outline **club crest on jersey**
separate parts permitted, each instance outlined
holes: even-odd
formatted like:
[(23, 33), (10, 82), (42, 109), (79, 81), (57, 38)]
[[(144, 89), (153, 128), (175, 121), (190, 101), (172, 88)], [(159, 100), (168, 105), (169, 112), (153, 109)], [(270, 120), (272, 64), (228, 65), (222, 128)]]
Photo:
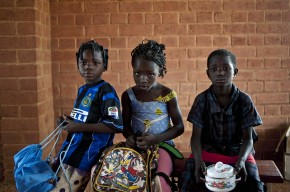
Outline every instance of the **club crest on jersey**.
[(92, 101), (91, 97), (90, 99), (91, 95), (90, 93), (88, 96), (84, 97), (84, 99), (83, 99), (81, 104), (82, 104), (83, 107), (89, 107), (91, 105)]
[(108, 110), (108, 115), (111, 116), (112, 116), (116, 119), (118, 119), (118, 108), (115, 106), (111, 106), (113, 107), (109, 107)]

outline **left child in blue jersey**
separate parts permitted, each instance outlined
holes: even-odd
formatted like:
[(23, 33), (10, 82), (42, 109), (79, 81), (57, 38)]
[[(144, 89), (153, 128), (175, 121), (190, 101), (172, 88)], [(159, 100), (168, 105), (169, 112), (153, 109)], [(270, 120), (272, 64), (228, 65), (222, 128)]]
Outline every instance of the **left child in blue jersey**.
[[(120, 102), (115, 90), (110, 84), (102, 79), (103, 72), (107, 70), (108, 62), (108, 50), (101, 45), (92, 40), (82, 44), (76, 54), (78, 71), (85, 81), (86, 84), (82, 86), (78, 89), (77, 97), (75, 101), (73, 109), (70, 116), (64, 116), (65, 121), (68, 121), (65, 129), (68, 133), (66, 141), (62, 144), (61, 151), (66, 150), (69, 145), (69, 149), (64, 158), (63, 164), (64, 163), (66, 170), (66, 176), (61, 170), (59, 173), (60, 178), (56, 185), (56, 187), (53, 191), (71, 191), (75, 192), (84, 191), (90, 178), (90, 171), (93, 165), (95, 165), (97, 160), (104, 148), (112, 145), (115, 133), (123, 132), (123, 123), (120, 108)], [(69, 185), (65, 176), (69, 177), (70, 185)], [(62, 154), (60, 151), (60, 157)]]

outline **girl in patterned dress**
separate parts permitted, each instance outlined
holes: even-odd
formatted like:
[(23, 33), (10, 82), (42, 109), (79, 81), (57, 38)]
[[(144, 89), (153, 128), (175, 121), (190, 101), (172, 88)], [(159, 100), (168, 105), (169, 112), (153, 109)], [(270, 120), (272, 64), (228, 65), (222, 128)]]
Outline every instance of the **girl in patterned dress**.
[[(178, 103), (177, 96), (175, 91), (157, 82), (157, 77), (163, 77), (166, 72), (166, 67), (165, 46), (152, 40), (145, 40), (134, 49), (131, 54), (132, 58), (133, 75), (136, 85), (126, 90), (122, 95), (122, 110), (124, 130), (123, 134), (126, 139), (127, 145), (133, 148), (137, 147), (141, 149), (146, 149), (153, 145), (157, 145), (162, 142), (166, 142), (171, 145), (174, 146), (172, 139), (176, 138), (183, 133), (184, 129), (181, 112)], [(166, 180), (170, 175), (172, 171), (172, 159), (170, 155), (166, 150), (159, 148), (159, 157), (158, 162), (157, 175), (155, 179), (161, 184), (156, 186), (155, 192), (163, 191), (167, 192), (171, 191), (170, 185)]]

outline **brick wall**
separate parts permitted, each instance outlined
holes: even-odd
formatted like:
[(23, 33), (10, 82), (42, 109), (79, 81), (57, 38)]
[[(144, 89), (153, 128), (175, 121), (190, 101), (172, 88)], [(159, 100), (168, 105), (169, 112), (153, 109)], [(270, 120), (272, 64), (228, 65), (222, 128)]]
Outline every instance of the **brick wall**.
[[(52, 59), (53, 75), (56, 79), (53, 83), (56, 115), (63, 113), (69, 113), (78, 86), (83, 82), (76, 71), (74, 54), (81, 42), (92, 38), (109, 48), (109, 70), (104, 74), (104, 78), (113, 84), (117, 90), (119, 95), (129, 86), (134, 85), (132, 75), (130, 63), (130, 52), (143, 38), (153, 39), (166, 44), (168, 72), (161, 82), (177, 90), (186, 128), (185, 133), (175, 140), (178, 148), (183, 151), (188, 151), (191, 132), (191, 125), (185, 121), (191, 105), (196, 95), (208, 87), (210, 83), (206, 75), (206, 58), (211, 51), (217, 48), (226, 48), (237, 54), (239, 73), (235, 81), (241, 90), (245, 91), (251, 95), (265, 123), (257, 129), (261, 139), (257, 144), (257, 152), (261, 158), (268, 156), (266, 151), (273, 152), (280, 136), (290, 119), (290, 109), (289, 100), (290, 82), (289, 77), (290, 9), (289, 0), (274, 1), (270, 0), (250, 0), (190, 1), (152, 1), (97, 1), (51, 2), (52, 30)], [(75, 82), (70, 81), (75, 78)]]
[[(130, 61), (130, 51), (145, 38), (153, 39), (166, 44), (167, 62), (168, 73), (160, 82), (176, 90), (186, 127), (184, 134), (175, 140), (178, 148), (182, 151), (188, 151), (191, 132), (191, 126), (185, 119), (196, 95), (208, 87), (210, 83), (205, 73), (206, 67), (206, 58), (211, 51), (218, 48), (226, 48), (234, 52), (238, 58), (239, 73), (234, 83), (242, 90), (250, 94), (255, 103), (264, 122), (257, 130), (261, 138), (256, 145), (257, 157), (267, 159), (272, 158), (273, 152), (284, 129), (290, 124), (290, 80), (289, 76), (290, 62), (290, 4), (289, 0), (186, 0), (165, 1), (141, 0), (136, 1), (98, 0), (87, 1), (79, 0), (63, 1), (59, 0), (11, 1), (1, 1), (0, 22), (0, 47), (1, 61), (0, 69), (1, 99), (1, 122), (2, 146), (0, 150), (0, 162), (4, 160), (4, 167), (8, 170), (7, 175), (11, 172), (13, 165), (11, 161), (13, 155), (22, 146), (29, 142), (24, 140), (25, 135), (30, 134), (44, 136), (53, 126), (52, 112), (55, 117), (65, 113), (69, 114), (78, 88), (83, 82), (76, 69), (75, 58), (75, 52), (83, 41), (90, 39), (95, 39), (109, 49), (109, 64), (108, 71), (104, 73), (104, 79), (110, 82), (116, 89), (119, 95), (128, 87), (134, 85)], [(122, 140), (123, 136), (119, 135), (116, 140)], [(7, 140), (8, 136), (18, 139)], [(48, 13), (50, 3), (50, 19)], [(49, 34), (51, 28), (51, 40)]]
[(0, 83), (1, 89), (0, 93), (1, 113), (1, 134), (0, 163), (4, 163), (4, 171), (5, 181), (10, 182), (14, 180), (12, 175), (13, 167), (13, 155), (21, 148), (31, 143), (37, 143), (49, 133), (53, 129), (54, 117), (52, 90), (51, 56), (50, 17), (49, 0), (25, 1), (15, 1), (0, 1), (0, 8)]

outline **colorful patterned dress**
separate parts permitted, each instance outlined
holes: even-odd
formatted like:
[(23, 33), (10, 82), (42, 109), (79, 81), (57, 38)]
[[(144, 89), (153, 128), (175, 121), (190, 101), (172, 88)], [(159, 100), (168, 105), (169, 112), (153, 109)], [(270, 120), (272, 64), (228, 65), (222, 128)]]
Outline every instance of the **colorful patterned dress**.
[[(168, 115), (167, 104), (165, 103), (177, 96), (175, 91), (170, 92), (167, 96), (161, 97), (161, 96), (152, 101), (146, 102), (138, 101), (131, 87), (127, 91), (127, 92), (131, 101), (132, 115), (132, 127), (134, 134), (142, 133), (146, 132), (154, 134), (159, 134), (166, 131), (168, 129), (172, 127), (170, 118)], [(167, 141), (168, 143), (173, 145), (173, 141)]]

